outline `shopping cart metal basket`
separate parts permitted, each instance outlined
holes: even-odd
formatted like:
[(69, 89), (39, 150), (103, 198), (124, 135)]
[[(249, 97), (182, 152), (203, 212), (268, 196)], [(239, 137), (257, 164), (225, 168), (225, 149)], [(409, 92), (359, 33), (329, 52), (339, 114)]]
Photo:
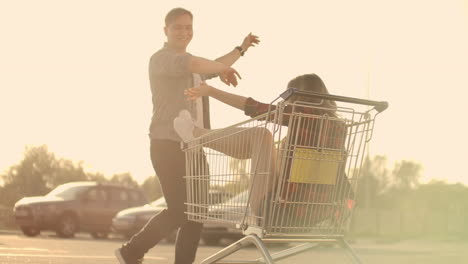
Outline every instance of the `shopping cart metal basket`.
[[(187, 213), (189, 220), (205, 223), (218, 223), (239, 228), (246, 236), (206, 259), (201, 263), (233, 263), (221, 260), (248, 245), (255, 244), (263, 258), (250, 261), (235, 261), (235, 263), (270, 263), (315, 248), (322, 242), (336, 242), (347, 252), (353, 263), (361, 263), (360, 259), (344, 239), (355, 206), (354, 195), (357, 188), (360, 170), (367, 144), (371, 140), (376, 116), (388, 107), (388, 103), (319, 93), (302, 91), (292, 88), (283, 93), (271, 103), (267, 113), (223, 129), (214, 130), (183, 144), (182, 148), (186, 155)], [(209, 190), (218, 189), (238, 196), (222, 204), (213, 204), (208, 197)], [(303, 244), (272, 254), (267, 249), (265, 242), (299, 242)], [(321, 99), (311, 104), (308, 100), (289, 102), (291, 96)], [(335, 102), (341, 102), (339, 108)]]

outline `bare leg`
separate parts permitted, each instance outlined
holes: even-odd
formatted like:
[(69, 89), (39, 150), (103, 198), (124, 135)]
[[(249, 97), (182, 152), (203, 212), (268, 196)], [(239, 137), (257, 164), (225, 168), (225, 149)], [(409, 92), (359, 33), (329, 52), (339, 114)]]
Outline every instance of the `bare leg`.
[(273, 182), (275, 178), (271, 176), (276, 174), (276, 154), (273, 137), (270, 131), (263, 126), (251, 127), (231, 127), (213, 130), (195, 127), (188, 111), (182, 111), (174, 121), (174, 128), (181, 138), (187, 142), (203, 136), (198, 143), (217, 151), (238, 159), (251, 159), (251, 196), (250, 204), (253, 213), (258, 214), (260, 210), (262, 201), (266, 194), (272, 190)]
[[(276, 151), (274, 147), (274, 140), (270, 131), (263, 127), (248, 128), (234, 127), (213, 130), (198, 128), (194, 128), (194, 136), (199, 137), (205, 135), (203, 141), (208, 143), (203, 145), (232, 157), (239, 159), (251, 159), (251, 209), (254, 214), (258, 214), (260, 211), (262, 200), (268, 192), (272, 190), (274, 179), (271, 175), (277, 175), (275, 170), (276, 164)], [(211, 135), (206, 134), (211, 133)]]

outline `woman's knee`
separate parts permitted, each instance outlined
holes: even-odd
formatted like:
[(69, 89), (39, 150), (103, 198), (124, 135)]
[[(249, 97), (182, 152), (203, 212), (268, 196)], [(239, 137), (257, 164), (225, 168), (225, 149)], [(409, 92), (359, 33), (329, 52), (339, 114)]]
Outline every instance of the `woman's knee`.
[(258, 127), (253, 129), (254, 137), (254, 138), (259, 139), (263, 141), (267, 140), (272, 142), (273, 136), (271, 132), (271, 131), (263, 127)]

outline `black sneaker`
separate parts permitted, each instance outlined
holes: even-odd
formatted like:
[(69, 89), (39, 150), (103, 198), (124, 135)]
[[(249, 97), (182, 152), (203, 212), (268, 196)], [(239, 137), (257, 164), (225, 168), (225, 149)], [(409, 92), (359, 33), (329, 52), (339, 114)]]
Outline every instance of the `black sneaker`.
[(118, 260), (120, 264), (139, 264), (143, 263), (143, 258), (138, 258), (130, 254), (125, 248), (121, 247), (121, 248), (116, 249), (114, 253)]

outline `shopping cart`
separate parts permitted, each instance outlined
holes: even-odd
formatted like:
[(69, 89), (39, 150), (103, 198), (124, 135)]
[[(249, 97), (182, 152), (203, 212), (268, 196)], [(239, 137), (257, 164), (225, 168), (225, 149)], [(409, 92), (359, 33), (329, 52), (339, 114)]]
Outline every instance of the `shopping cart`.
[[(320, 246), (323, 242), (339, 244), (348, 254), (353, 263), (361, 263), (360, 259), (344, 239), (355, 206), (354, 195), (356, 191), (361, 167), (367, 144), (372, 138), (375, 117), (388, 107), (388, 103), (333, 95), (302, 91), (292, 88), (283, 93), (270, 104), (269, 111), (262, 115), (223, 129), (216, 130), (181, 145), (186, 155), (187, 213), (189, 220), (210, 224), (215, 223), (239, 228), (245, 236), (241, 239), (204, 260), (202, 263), (234, 263), (222, 259), (251, 244), (255, 245), (263, 257), (250, 261), (233, 261), (237, 263), (272, 263), (276, 260), (283, 259)], [(222, 204), (214, 204), (209, 200), (208, 191), (218, 189), (238, 196)], [(278, 242), (282, 243), (299, 242), (303, 244), (270, 255), (265, 243)], [(292, 96), (297, 96), (321, 99), (320, 103), (299, 102), (289, 103), (288, 99)], [(341, 102), (339, 107), (330, 102)]]

